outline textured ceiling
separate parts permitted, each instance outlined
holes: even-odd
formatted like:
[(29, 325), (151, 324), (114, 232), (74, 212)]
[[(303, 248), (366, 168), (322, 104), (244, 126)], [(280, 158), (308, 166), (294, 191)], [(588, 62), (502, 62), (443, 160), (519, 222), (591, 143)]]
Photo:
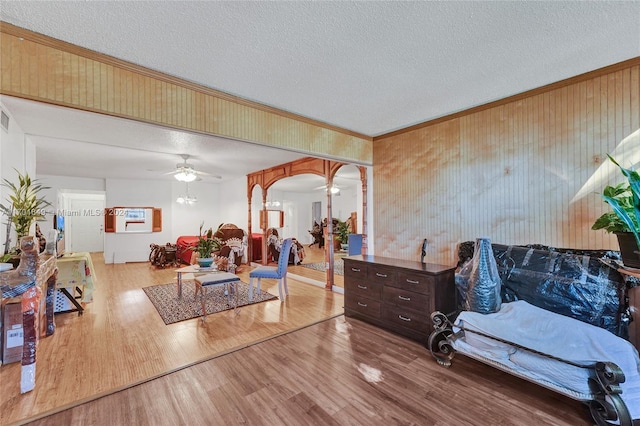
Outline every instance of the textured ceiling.
[[(411, 1), (274, 2), (270, 1), (81, 1), (0, 1), (0, 19), (21, 27), (232, 94), (370, 136), (374, 136), (480, 105), (638, 56), (640, 56), (640, 1)], [(47, 128), (29, 125), (25, 132), (46, 136)], [(264, 164), (278, 160), (276, 150), (262, 156)], [(177, 156), (179, 148), (166, 140), (167, 152)], [(24, 121), (22, 115), (10, 110), (18, 122)], [(77, 136), (58, 134), (58, 140)], [(167, 137), (176, 137), (174, 132), (166, 132)], [(86, 141), (100, 137), (91, 134)]]
[(2, 2), (0, 16), (6, 22), (230, 93), (371, 136), (377, 135), (528, 90), (640, 55), (640, 2), (600, 1), (503, 1), (321, 2), (123, 1), (59, 2)]

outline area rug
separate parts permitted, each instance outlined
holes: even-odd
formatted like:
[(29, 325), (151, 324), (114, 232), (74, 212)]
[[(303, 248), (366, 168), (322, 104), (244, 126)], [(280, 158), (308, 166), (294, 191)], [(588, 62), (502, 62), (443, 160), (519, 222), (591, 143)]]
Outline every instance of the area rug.
[[(178, 299), (176, 283), (153, 286), (142, 288), (158, 312), (166, 325), (202, 316), (202, 311), (200, 295), (195, 299), (195, 285), (192, 280), (183, 281), (182, 290), (182, 299)], [(218, 285), (206, 290), (206, 305), (207, 315), (227, 310), (232, 308), (224, 294), (224, 286)], [(254, 294), (253, 302), (248, 301), (248, 284), (239, 281), (236, 285), (238, 293), (238, 307), (270, 300), (277, 299), (275, 295), (262, 291), (258, 294)]]
[[(320, 271), (326, 271), (325, 266), (325, 262), (320, 262), (316, 263), (312, 263), (306, 264), (302, 263), (298, 265), (304, 267)], [(344, 264), (342, 259), (335, 259), (334, 264), (334, 274), (344, 276)]]

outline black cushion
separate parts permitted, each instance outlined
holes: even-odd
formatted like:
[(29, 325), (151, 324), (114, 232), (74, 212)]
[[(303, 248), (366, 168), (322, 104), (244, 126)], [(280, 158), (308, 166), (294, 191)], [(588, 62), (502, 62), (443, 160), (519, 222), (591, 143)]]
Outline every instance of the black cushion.
[[(524, 300), (535, 306), (603, 328), (623, 338), (628, 339), (628, 324), (630, 319), (625, 298), (627, 286), (621, 274), (600, 259), (611, 252), (561, 249), (541, 249), (528, 246), (510, 246), (499, 244), (491, 244), (502, 281), (501, 295), (503, 304), (518, 300)], [(464, 243), (464, 252), (459, 251), (459, 258), (468, 255), (468, 244)]]

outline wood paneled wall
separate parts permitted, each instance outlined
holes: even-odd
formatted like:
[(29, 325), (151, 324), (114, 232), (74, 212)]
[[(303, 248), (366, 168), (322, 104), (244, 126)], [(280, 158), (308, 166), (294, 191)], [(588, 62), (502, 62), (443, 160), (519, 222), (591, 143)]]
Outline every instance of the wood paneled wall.
[[(454, 117), (374, 139), (374, 223), (376, 255), (419, 260), (422, 238), (429, 239), (426, 261), (455, 265), (457, 243), (481, 237), (489, 237), (495, 242), (510, 244), (540, 243), (558, 247), (619, 249), (614, 236), (590, 229), (595, 219), (608, 209), (598, 193), (606, 184), (623, 182), (620, 173), (613, 173), (613, 179), (608, 181), (600, 166), (608, 162), (606, 154), (611, 153), (628, 166), (633, 156), (640, 157), (640, 58), (636, 58), (626, 67), (599, 73), (545, 90), (533, 91), (512, 101), (459, 114)], [(627, 154), (620, 153), (623, 140)]]
[(372, 138), (239, 98), (54, 39), (34, 33), (0, 21), (0, 93), (38, 101), (187, 130), (232, 138), (360, 164), (372, 164)]

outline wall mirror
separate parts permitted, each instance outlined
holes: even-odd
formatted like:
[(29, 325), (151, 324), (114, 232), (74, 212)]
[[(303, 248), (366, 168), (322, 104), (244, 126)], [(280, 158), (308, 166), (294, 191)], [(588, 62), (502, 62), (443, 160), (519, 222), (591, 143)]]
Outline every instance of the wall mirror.
[(145, 233), (158, 232), (162, 231), (162, 217), (160, 208), (146, 207), (112, 207), (105, 209), (105, 232), (126, 233)]
[(284, 228), (284, 210), (260, 210), (260, 225), (261, 229), (276, 228)]

